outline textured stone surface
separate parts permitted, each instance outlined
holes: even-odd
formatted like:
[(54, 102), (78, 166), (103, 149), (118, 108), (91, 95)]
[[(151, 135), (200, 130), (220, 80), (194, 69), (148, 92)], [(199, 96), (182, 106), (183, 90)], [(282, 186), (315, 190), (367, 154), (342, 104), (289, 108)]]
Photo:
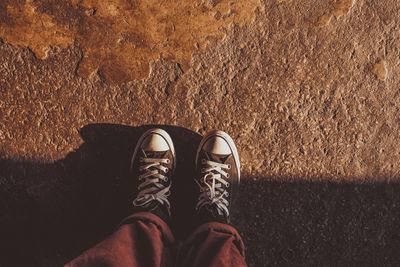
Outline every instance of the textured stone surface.
[(96, 70), (113, 82), (127, 81), (147, 77), (149, 70), (149, 61), (159, 58), (167, 58), (180, 63), (186, 70), (189, 66), (192, 53), (203, 51), (212, 40), (220, 40), (225, 36), (224, 29), (231, 23), (242, 25), (251, 21), (254, 15), (255, 9), (260, 4), (259, 0), (235, 1), (220, 0), (192, 1), (138, 1), (116, 0), (107, 1), (91, 0), (50, 1), (46, 0), (37, 1), (5, 1), (2, 6), (7, 18), (2, 20), (3, 24), (0, 33), (7, 42), (24, 46), (31, 48), (38, 58), (45, 59), (51, 46), (67, 47), (75, 42), (84, 51), (79, 64), (78, 73), (86, 77)]
[[(115, 211), (111, 207), (125, 173), (122, 156), (129, 157), (128, 147), (142, 128), (126, 128), (118, 125), (164, 124), (181, 126), (201, 134), (215, 128), (227, 131), (236, 140), (242, 159), (244, 183), (236, 221), (246, 238), (251, 265), (359, 265), (370, 262), (389, 265), (396, 261), (396, 249), (400, 248), (398, 225), (400, 149), (400, 4), (397, 0), (374, 1), (359, 0), (318, 1), (196, 1), (177, 7), (171, 0), (161, 7), (152, 2), (140, 1), (128, 6), (127, 1), (15, 1), (1, 0), (0, 5), (0, 101), (0, 148), (2, 169), (0, 173), (0, 225), (11, 227), (10, 233), (24, 227), (20, 238), (30, 236), (26, 246), (38, 254), (24, 257), (41, 267), (64, 261), (91, 244), (123, 214), (123, 209)], [(105, 218), (88, 193), (97, 194), (87, 183), (96, 181), (94, 175), (102, 177), (104, 181), (99, 187), (102, 205), (111, 216), (93, 232), (74, 239), (68, 235), (87, 231), (92, 220)], [(146, 10), (154, 11), (154, 16), (145, 16), (132, 26), (125, 27), (120, 17), (106, 16), (113, 6), (131, 22)], [(77, 219), (68, 219), (80, 205), (93, 210), (92, 218), (79, 209), (84, 219), (81, 228)], [(99, 127), (82, 139), (82, 130), (96, 123), (112, 123), (114, 127)], [(52, 237), (45, 238), (42, 245), (40, 236), (46, 236), (45, 225), (50, 229), (48, 233), (65, 235), (63, 246)], [(110, 138), (90, 143), (91, 135), (101, 135), (105, 131)], [(182, 129), (185, 140), (188, 144), (195, 133)], [(11, 252), (20, 246), (10, 234)], [(192, 37), (185, 29), (196, 26), (198, 31)], [(170, 33), (168, 22), (176, 22), (176, 32)], [(114, 139), (122, 133), (133, 138)], [(108, 169), (100, 155), (111, 161)], [(59, 212), (57, 204), (67, 209), (65, 214)], [(173, 8), (171, 17), (161, 14)], [(103, 166), (96, 169), (95, 161), (101, 161)], [(124, 203), (123, 195), (113, 203)], [(187, 16), (191, 18), (187, 24), (181, 20)], [(66, 230), (57, 230), (57, 222)], [(79, 203), (79, 196), (89, 203)], [(249, 219), (243, 222), (241, 212)], [(110, 154), (122, 161), (113, 161)]]

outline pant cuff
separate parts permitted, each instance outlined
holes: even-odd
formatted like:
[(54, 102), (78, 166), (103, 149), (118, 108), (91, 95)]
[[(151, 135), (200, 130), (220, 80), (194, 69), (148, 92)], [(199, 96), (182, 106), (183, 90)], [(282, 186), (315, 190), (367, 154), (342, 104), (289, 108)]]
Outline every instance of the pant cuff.
[(219, 232), (231, 235), (235, 238), (235, 242), (239, 250), (243, 257), (245, 256), (245, 250), (243, 241), (240, 235), (236, 229), (233, 226), (226, 224), (218, 222), (210, 222), (199, 225), (194, 231), (187, 239), (187, 243), (192, 243), (198, 234), (212, 230), (213, 231)]
[(158, 216), (150, 212), (136, 212), (122, 220), (118, 227), (120, 227), (127, 224), (131, 224), (135, 222), (136, 221), (142, 221), (146, 222), (151, 223), (157, 226), (162, 234), (163, 238), (169, 243), (172, 244), (176, 241), (170, 227), (169, 228), (168, 224), (164, 221)]

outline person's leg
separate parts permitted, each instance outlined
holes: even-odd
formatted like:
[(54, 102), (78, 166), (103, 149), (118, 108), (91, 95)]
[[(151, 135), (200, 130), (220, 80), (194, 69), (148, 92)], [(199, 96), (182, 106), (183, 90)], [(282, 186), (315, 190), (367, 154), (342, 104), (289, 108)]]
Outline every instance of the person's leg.
[(240, 164), (239, 157), (236, 146), (230, 136), (221, 131), (213, 131), (204, 137), (199, 146), (196, 157), (196, 174), (195, 181), (200, 187), (198, 200), (196, 220), (197, 228), (187, 240), (184, 244), (179, 253), (179, 266), (187, 266), (198, 267), (202, 266), (213, 267), (219, 266), (223, 267), (234, 266), (238, 267), (247, 266), (244, 257), (244, 247), (243, 242), (236, 229), (229, 224), (232, 201), (232, 197), (238, 186), (240, 179)]
[(85, 266), (107, 267), (116, 266), (124, 266), (128, 267), (145, 266), (155, 267), (162, 266), (173, 266), (174, 254), (174, 238), (170, 229), (166, 223), (159, 217), (150, 212), (137, 212), (123, 221), (120, 227), (109, 237), (94, 247), (88, 250), (66, 265), (66, 267)]
[(212, 222), (201, 225), (197, 228), (187, 240), (181, 249), (179, 255), (179, 267), (187, 266), (198, 267), (205, 266), (209, 267), (226, 266), (244, 267), (247, 266), (244, 256), (244, 246), (241, 238), (236, 229), (229, 225), (217, 222)]
[(170, 221), (170, 203), (168, 198), (170, 194), (171, 180), (175, 166), (175, 152), (171, 138), (166, 132), (160, 129), (153, 129), (144, 133), (139, 140), (132, 158), (132, 177), (137, 179), (137, 196), (133, 202), (134, 213), (123, 221), (120, 227), (108, 238), (70, 262), (65, 266), (122, 266), (126, 267), (145, 266), (152, 267), (173, 266), (175, 258), (174, 251), (174, 238), (168, 225)]

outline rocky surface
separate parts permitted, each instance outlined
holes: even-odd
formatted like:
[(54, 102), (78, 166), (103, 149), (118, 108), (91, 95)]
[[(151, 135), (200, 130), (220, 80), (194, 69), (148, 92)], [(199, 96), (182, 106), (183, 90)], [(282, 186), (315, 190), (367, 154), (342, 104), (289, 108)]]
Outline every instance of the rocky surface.
[[(398, 259), (395, 252), (400, 246), (399, 228), (400, 109), (400, 4), (397, 0), (374, 1), (359, 0), (317, 1), (300, 0), (242, 1), (193, 1), (189, 4), (167, 1), (161, 6), (145, 1), (75, 1), (17, 1), (1, 0), (0, 5), (0, 220), (1, 229), (0, 247), (7, 251), (3, 266), (10, 266), (12, 255), (22, 255), (19, 266), (52, 266), (61, 264), (98, 240), (126, 213), (126, 207), (114, 208), (129, 202), (129, 192), (125, 192), (130, 149), (145, 124), (177, 125), (184, 128), (170, 127), (181, 146), (182, 163), (190, 167), (191, 152), (201, 135), (212, 129), (223, 129), (233, 136), (240, 151), (244, 179), (234, 218), (247, 243), (250, 266), (370, 265), (395, 266)], [(179, 180), (186, 186), (189, 167), (182, 167)], [(189, 212), (190, 206), (178, 206), (177, 211)], [(93, 223), (103, 222), (93, 228)]]

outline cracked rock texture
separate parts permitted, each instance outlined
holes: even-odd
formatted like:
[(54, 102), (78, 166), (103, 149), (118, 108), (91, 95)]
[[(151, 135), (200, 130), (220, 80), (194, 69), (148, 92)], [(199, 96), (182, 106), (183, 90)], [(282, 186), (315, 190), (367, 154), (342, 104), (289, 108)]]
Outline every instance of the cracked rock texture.
[[(14, 36), (8, 44), (9, 31), (18, 36), (25, 34), (18, 25), (13, 30), (13, 13), (8, 14), (9, 6), (24, 8), (31, 2), (6, 3), (2, 5), (2, 25), (4, 39), (1, 45), (1, 93), (0, 103), (1, 113), (0, 138), (2, 154), (7, 157), (53, 160), (62, 158), (82, 143), (76, 131), (88, 123), (107, 122), (135, 125), (154, 123), (178, 125), (203, 133), (216, 128), (225, 130), (235, 138), (241, 151), (243, 170), (245, 175), (328, 177), (334, 179), (396, 176), (399, 172), (400, 153), (399, 138), (400, 106), (399, 80), (400, 48), (398, 11), (400, 4), (396, 1), (384, 4), (355, 1), (352, 5), (323, 1), (265, 1), (255, 9), (251, 22), (241, 27), (231, 21), (221, 30), (226, 35), (221, 39), (214, 39), (204, 53), (193, 53), (188, 67), (183, 69), (184, 62), (163, 58), (148, 62), (148, 78), (113, 85), (99, 72), (93, 72), (89, 78), (76, 75), (79, 65), (86, 56), (79, 45), (66, 43), (65, 48), (51, 47), (43, 60), (39, 59), (27, 48), (13, 45)], [(36, 16), (51, 16), (54, 11), (53, 23), (70, 24), (69, 16), (61, 17), (57, 12), (62, 13), (63, 4), (39, 2), (43, 11)], [(329, 24), (320, 27), (318, 21), (325, 14), (334, 14)], [(125, 66), (110, 54), (109, 60), (118, 68)]]
[[(164, 124), (184, 127), (202, 135), (213, 129), (221, 129), (229, 133), (236, 141), (241, 157), (244, 186), (237, 213), (237, 223), (248, 244), (249, 263), (253, 266), (344, 265), (392, 265), (395, 261), (394, 251), (400, 247), (398, 231), (400, 199), (397, 183), (400, 176), (400, 4), (397, 0), (374, 1), (360, 0), (323, 0), (199, 1), (165, 1), (161, 6), (152, 1), (96, 0), (46, 1), (0, 0), (0, 167), (0, 224), (16, 231), (32, 218), (39, 216), (29, 212), (31, 205), (50, 215), (58, 208), (46, 203), (56, 199), (65, 204), (66, 200), (57, 195), (71, 191), (75, 183), (70, 181), (68, 156), (86, 145), (79, 132), (86, 126), (101, 123), (132, 126), (148, 124)], [(69, 259), (80, 251), (71, 240), (70, 249), (54, 251), (46, 247), (25, 258), (40, 266), (53, 266)], [(12, 253), (20, 246), (10, 235)], [(76, 162), (84, 162), (90, 155), (83, 153)], [(240, 207), (247, 218), (253, 218), (246, 222), (241, 220)], [(35, 240), (34, 230), (27, 230)], [(270, 239), (274, 244), (262, 244)]]

